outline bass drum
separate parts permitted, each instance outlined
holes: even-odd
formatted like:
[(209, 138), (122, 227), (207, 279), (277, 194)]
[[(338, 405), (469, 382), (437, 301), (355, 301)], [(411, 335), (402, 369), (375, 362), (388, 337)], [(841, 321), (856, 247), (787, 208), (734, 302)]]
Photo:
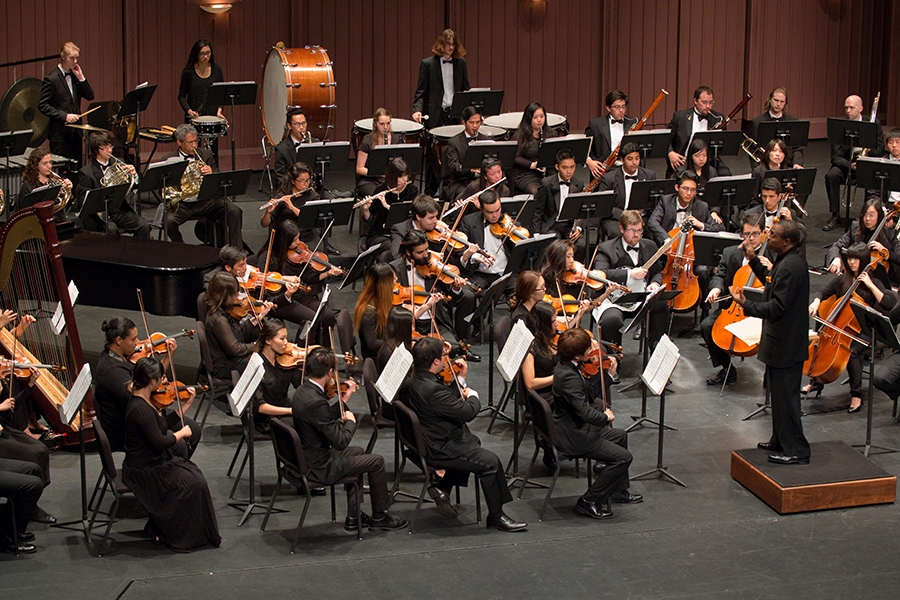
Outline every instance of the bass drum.
[(269, 53), (263, 68), (263, 78), (261, 106), (264, 130), (271, 146), (277, 145), (286, 134), (285, 121), (287, 109), (301, 106), (307, 118), (308, 130), (313, 137), (322, 140), (327, 139), (334, 127), (335, 97), (335, 86), (332, 65), (326, 50), (318, 46), (307, 46), (303, 48), (286, 48), (279, 42)]

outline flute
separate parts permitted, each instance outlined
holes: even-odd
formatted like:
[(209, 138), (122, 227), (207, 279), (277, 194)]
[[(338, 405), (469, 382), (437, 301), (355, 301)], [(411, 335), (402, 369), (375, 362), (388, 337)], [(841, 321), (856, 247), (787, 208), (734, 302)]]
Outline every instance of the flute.
[(290, 200), (306, 193), (311, 189), (311, 187), (304, 190), (279, 198), (273, 199), (260, 206), (258, 210), (262, 211), (279, 204), (285, 201)]
[(441, 219), (445, 218), (449, 215), (476, 198), (486, 191), (506, 181), (506, 176), (494, 183), (488, 186), (484, 189), (464, 199), (459, 200), (442, 215)]
[(387, 189), (374, 195), (365, 197), (352, 205), (351, 209), (355, 209), (369, 202), (376, 200), (383, 200), (387, 193), (391, 193), (400, 191), (404, 186), (398, 186), (391, 189)]

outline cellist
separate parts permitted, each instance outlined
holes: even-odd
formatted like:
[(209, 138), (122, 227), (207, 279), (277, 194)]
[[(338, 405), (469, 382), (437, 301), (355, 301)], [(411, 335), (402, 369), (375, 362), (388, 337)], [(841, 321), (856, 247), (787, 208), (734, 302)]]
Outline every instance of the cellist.
[(805, 242), (807, 237), (806, 227), (799, 219), (797, 212), (791, 202), (787, 201), (782, 202), (783, 189), (780, 181), (775, 178), (767, 178), (762, 182), (760, 194), (761, 204), (752, 205), (745, 212), (752, 214), (759, 219), (763, 212), (765, 216), (762, 229), (767, 232), (776, 217), (780, 220), (794, 220), (797, 224), (801, 234), (800, 250), (801, 256), (805, 258), (806, 252)]
[[(867, 267), (871, 260), (868, 247), (860, 241), (847, 248), (843, 275), (835, 277), (816, 293), (815, 298), (809, 306), (809, 314), (815, 316), (822, 301), (833, 296), (840, 299), (857, 279), (863, 284), (856, 288), (856, 292), (867, 305), (887, 316), (898, 300), (897, 294), (889, 289), (876, 277), (871, 276)], [(860, 411), (862, 404), (862, 359), (866, 349), (864, 345), (854, 340), (849, 343), (851, 352), (847, 367), (847, 373), (849, 377), (851, 400), (847, 409), (847, 413), (855, 413)], [(818, 397), (824, 387), (824, 383), (814, 378), (801, 390), (808, 395), (814, 391)]]

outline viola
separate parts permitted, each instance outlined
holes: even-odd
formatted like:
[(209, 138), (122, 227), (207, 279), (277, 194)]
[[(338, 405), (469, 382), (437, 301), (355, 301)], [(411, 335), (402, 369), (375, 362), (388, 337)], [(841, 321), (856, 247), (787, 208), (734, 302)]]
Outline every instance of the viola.
[[(424, 304), (433, 294), (426, 292), (422, 286), (418, 285), (412, 286), (412, 290), (409, 286), (403, 286), (398, 283), (394, 286), (392, 293), (392, 304), (398, 306), (411, 301), (416, 306)], [(452, 299), (446, 295), (441, 295), (442, 299), (449, 302)]]
[[(446, 242), (451, 247), (457, 250), (462, 250), (468, 247), (471, 243), (466, 235), (447, 226), (447, 224), (439, 220), (436, 224), (433, 230), (426, 232), (426, 236), (430, 241), (435, 243)], [(478, 247), (476, 252), (490, 258), (494, 258), (480, 247)]]
[[(326, 397), (330, 399), (335, 397), (338, 392), (338, 385), (335, 379), (330, 379), (325, 386), (325, 391)], [(352, 378), (340, 382), (340, 390), (341, 396), (349, 391), (351, 382), (356, 383)]]
[(588, 269), (580, 262), (574, 260), (572, 268), (564, 273), (563, 277), (563, 281), (570, 285), (577, 285), (584, 284), (593, 289), (597, 290), (605, 286), (607, 286), (614, 290), (619, 290), (628, 293), (632, 291), (625, 286), (606, 279), (604, 271), (594, 269)]
[(183, 329), (182, 332), (168, 336), (160, 332), (151, 333), (149, 340), (142, 340), (138, 342), (133, 353), (128, 358), (129, 362), (136, 363), (139, 359), (148, 357), (152, 354), (162, 354), (167, 352), (167, 347), (166, 342), (170, 339), (175, 339), (181, 337), (186, 337), (192, 340), (196, 330), (192, 330)]
[(531, 234), (529, 230), (522, 226), (518, 226), (510, 215), (504, 214), (498, 222), (490, 225), (489, 230), (494, 236), (502, 240), (509, 238), (513, 243), (517, 243), (525, 239), (531, 238)]
[[(453, 284), (456, 279), (460, 277), (460, 272), (458, 268), (443, 262), (439, 253), (433, 251), (429, 251), (428, 263), (424, 265), (416, 265), (416, 270), (419, 275), (424, 278), (436, 277), (445, 284)], [(464, 282), (477, 293), (481, 293), (482, 289), (467, 280), (463, 279)]]
[(684, 312), (692, 310), (700, 300), (700, 289), (699, 282), (694, 270), (693, 228), (690, 221), (686, 219), (684, 225), (669, 232), (670, 239), (678, 238), (670, 247), (667, 253), (667, 262), (662, 275), (667, 291), (679, 290), (682, 292), (672, 300), (672, 310), (676, 312)]
[(327, 271), (333, 269), (338, 269), (342, 276), (346, 276), (347, 271), (330, 263), (327, 256), (324, 252), (313, 252), (304, 242), (299, 241), (296, 248), (289, 248), (286, 257), (287, 261), (292, 264), (300, 266), (308, 264), (315, 270), (321, 272)]
[(252, 308), (255, 308), (257, 311), (264, 306), (265, 302), (253, 299), (247, 296), (236, 302), (227, 310), (231, 316), (236, 319), (241, 319), (251, 314)]
[(545, 293), (544, 301), (552, 305), (556, 313), (564, 313), (570, 316), (576, 314), (580, 306), (580, 302), (573, 296), (569, 294), (564, 294), (561, 299)]
[(197, 390), (203, 392), (209, 390), (207, 385), (188, 386), (179, 381), (177, 382), (169, 382), (160, 386), (157, 390), (151, 393), (151, 398), (158, 407), (163, 408), (170, 406), (176, 399), (183, 402), (191, 398), (191, 390)]
[(263, 282), (263, 273), (257, 268), (252, 266), (248, 266), (248, 279), (244, 286), (249, 289), (258, 289), (264, 285), (266, 290), (270, 292), (278, 292), (285, 283), (297, 283), (299, 291), (308, 292), (312, 291), (310, 287), (300, 282), (298, 277), (284, 276), (277, 272), (268, 272), (265, 277), (265, 282)]

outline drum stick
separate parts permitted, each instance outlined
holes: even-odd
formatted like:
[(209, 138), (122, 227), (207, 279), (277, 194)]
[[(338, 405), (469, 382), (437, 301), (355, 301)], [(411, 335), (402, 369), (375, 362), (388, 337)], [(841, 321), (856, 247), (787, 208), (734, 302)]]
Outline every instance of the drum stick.
[(79, 115), (78, 116), (79, 119), (101, 108), (102, 105), (99, 105)]

